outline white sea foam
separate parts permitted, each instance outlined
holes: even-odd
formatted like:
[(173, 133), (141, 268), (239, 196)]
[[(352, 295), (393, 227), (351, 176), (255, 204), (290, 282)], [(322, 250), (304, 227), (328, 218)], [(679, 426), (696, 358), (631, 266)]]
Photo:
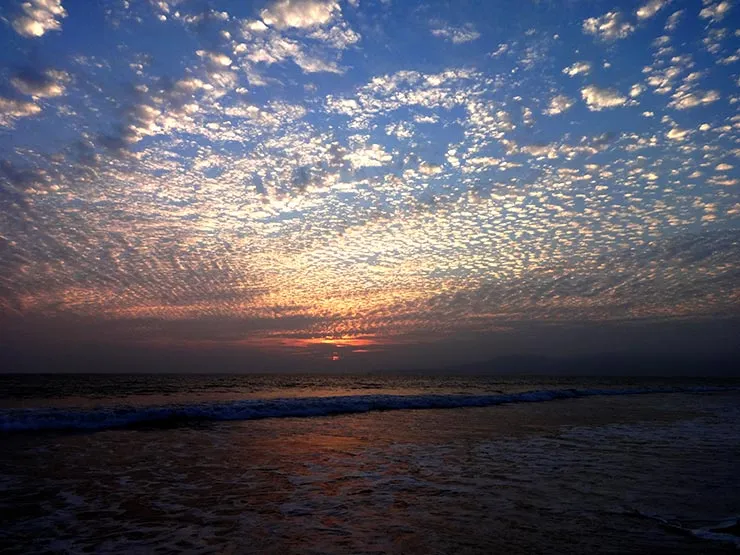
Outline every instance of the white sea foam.
[(734, 534), (722, 532), (726, 527), (737, 526), (739, 520), (735, 519), (732, 521), (724, 522), (712, 527), (706, 527), (690, 530), (691, 534), (698, 538), (712, 541), (716, 541), (733, 544), (736, 548), (740, 549), (740, 537)]
[(636, 515), (657, 521), (666, 528), (680, 533), (693, 536), (699, 539), (729, 543), (740, 549), (740, 538), (734, 533), (728, 533), (727, 530), (736, 527), (740, 521), (739, 517), (735, 517), (696, 528), (686, 524), (676, 519), (663, 517), (659, 515), (637, 511), (631, 511)]
[(377, 411), (433, 409), (494, 406), (499, 404), (541, 402), (596, 396), (628, 395), (658, 393), (693, 393), (726, 391), (738, 389), (734, 387), (671, 387), (612, 389), (569, 389), (541, 390), (509, 394), (481, 395), (368, 395), (292, 398), (185, 404), (140, 407), (123, 406), (89, 409), (9, 409), (0, 411), (0, 428), (3, 432), (98, 430), (128, 427), (140, 425), (162, 425), (214, 421), (226, 421), (292, 417), (309, 417)]

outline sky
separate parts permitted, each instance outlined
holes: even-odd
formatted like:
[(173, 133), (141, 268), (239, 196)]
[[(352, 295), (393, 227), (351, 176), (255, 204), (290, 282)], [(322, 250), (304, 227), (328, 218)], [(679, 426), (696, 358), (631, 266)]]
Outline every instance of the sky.
[(15, 361), (36, 355), (90, 357), (100, 365), (113, 358), (176, 369), (180, 360), (210, 361), (209, 371), (227, 360), (245, 370), (313, 368), (366, 369), (461, 363), (506, 355), (570, 356), (608, 352), (718, 355), (737, 352), (740, 333), (740, 5), (737, 0), (557, 1), (244, 0), (228, 2), (197, 0), (6, 0), (0, 9), (0, 341)]

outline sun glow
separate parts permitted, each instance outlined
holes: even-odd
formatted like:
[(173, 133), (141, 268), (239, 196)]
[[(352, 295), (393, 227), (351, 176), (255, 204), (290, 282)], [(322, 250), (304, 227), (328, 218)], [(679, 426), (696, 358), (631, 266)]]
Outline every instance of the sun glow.
[(380, 344), (382, 341), (372, 336), (348, 336), (333, 337), (301, 338), (302, 339), (287, 340), (295, 346), (302, 347), (306, 347), (318, 345), (330, 345), (336, 347), (368, 347)]

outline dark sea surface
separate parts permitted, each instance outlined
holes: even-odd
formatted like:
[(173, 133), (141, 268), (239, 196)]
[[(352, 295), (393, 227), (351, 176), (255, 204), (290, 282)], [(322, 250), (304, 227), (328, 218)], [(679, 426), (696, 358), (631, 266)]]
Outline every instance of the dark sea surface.
[(654, 553), (732, 553), (740, 547), (740, 380), (601, 378), (367, 376), (139, 375), (0, 376), (0, 553)]

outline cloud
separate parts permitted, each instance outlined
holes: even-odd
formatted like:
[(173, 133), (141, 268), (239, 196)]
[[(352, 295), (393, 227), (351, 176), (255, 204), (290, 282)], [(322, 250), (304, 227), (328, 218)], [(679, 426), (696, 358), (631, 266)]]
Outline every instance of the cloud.
[[(361, 35), (349, 27), (347, 23), (340, 18), (341, 12), (336, 2), (320, 2), (312, 1), (296, 2), (288, 1), (276, 3), (262, 12), (272, 14), (267, 16), (264, 23), (260, 21), (247, 21), (242, 23), (241, 29), (244, 42), (235, 45), (233, 51), (243, 69), (250, 77), (250, 83), (255, 72), (250, 64), (263, 64), (270, 65), (291, 59), (305, 73), (327, 72), (340, 74), (345, 72), (345, 68), (338, 66), (342, 51), (359, 42)], [(288, 36), (289, 29), (300, 29), (300, 37)], [(252, 84), (264, 84), (266, 82), (257, 80)]]
[(666, 134), (666, 138), (676, 141), (682, 141), (691, 133), (687, 130), (681, 129), (676, 127), (669, 130)]
[(309, 38), (323, 42), (327, 46), (339, 50), (343, 50), (356, 43), (361, 39), (361, 35), (353, 30), (343, 21), (338, 24), (327, 28), (322, 27), (317, 29), (308, 35)]
[(354, 169), (366, 167), (381, 167), (392, 160), (392, 155), (386, 152), (381, 145), (376, 144), (372, 144), (367, 147), (362, 147), (351, 152), (345, 155), (344, 159), (348, 160)]
[(616, 11), (609, 12), (598, 18), (594, 17), (584, 20), (582, 28), (585, 33), (593, 35), (603, 41), (613, 41), (619, 39), (623, 39), (630, 35), (635, 29), (633, 25), (625, 21), (621, 12)]
[(722, 65), (727, 65), (740, 61), (740, 49), (739, 49), (733, 54), (725, 57), (721, 59), (716, 62)]
[(575, 62), (575, 63), (563, 69), (563, 73), (571, 77), (580, 74), (586, 75), (590, 73), (592, 66), (591, 62)]
[(731, 5), (729, 1), (725, 0), (725, 1), (710, 4), (700, 11), (699, 16), (704, 19), (709, 19), (715, 22), (720, 22), (731, 8)]
[(297, 105), (290, 105), (282, 103), (273, 103), (269, 110), (261, 109), (255, 105), (242, 103), (224, 108), (224, 113), (228, 116), (244, 119), (261, 126), (278, 127), (284, 124), (288, 121), (300, 119), (306, 115), (307, 111), (303, 106)]
[(344, 69), (340, 67), (334, 62), (311, 56), (303, 52), (299, 52), (296, 56), (293, 57), (295, 63), (306, 73), (315, 73), (324, 72), (340, 74), (344, 72)]
[[(340, 55), (361, 39), (344, 22), (337, 7), (328, 22), (307, 26), (240, 20), (233, 16), (211, 22), (223, 41), (203, 40), (193, 64), (184, 68), (179, 58), (148, 63), (143, 52), (121, 60), (105, 60), (107, 50), (86, 52), (86, 66), (72, 81), (43, 71), (6, 73), (9, 87), (0, 103), (6, 123), (47, 110), (50, 117), (24, 121), (35, 132), (8, 139), (19, 145), (7, 155), (17, 165), (0, 168), (0, 186), (23, 197), (31, 211), (19, 214), (0, 198), (0, 266), (8, 259), (7, 241), (13, 241), (13, 272), (2, 266), (17, 305), (30, 313), (75, 313), (114, 320), (128, 317), (132, 327), (159, 326), (165, 336), (175, 320), (262, 319), (284, 332), (286, 313), (302, 322), (300, 332), (317, 336), (399, 329), (450, 329), (510, 318), (555, 321), (697, 314), (736, 298), (707, 282), (737, 266), (711, 261), (691, 272), (671, 266), (659, 252), (642, 265), (612, 256), (621, 244), (634, 252), (680, 230), (726, 226), (736, 203), (734, 94), (723, 80), (728, 68), (712, 63), (732, 52), (729, 28), (720, 53), (707, 56), (699, 44), (671, 39), (651, 47), (650, 29), (660, 33), (665, 10), (641, 27), (629, 49), (608, 45), (613, 71), (602, 70), (603, 54), (582, 49), (588, 36), (555, 38), (539, 30), (523, 39), (501, 35), (510, 49), (492, 61), (482, 39), (474, 43), (481, 58), (442, 56), (411, 72), (394, 43), (386, 60), (351, 56), (360, 67), (343, 79), (306, 77), (299, 72), (340, 71)], [(668, 103), (704, 99), (712, 87), (723, 96), (706, 110), (666, 112)], [(62, 122), (75, 145), (51, 153), (42, 138)], [(635, 104), (637, 94), (653, 119), (643, 121), (638, 110), (622, 110), (609, 117), (590, 117), (598, 110)], [(550, 63), (525, 75), (520, 59), (540, 52)], [(491, 284), (475, 305), (464, 305), (472, 283)], [(97, 156), (94, 170), (79, 179), (82, 155)], [(452, 32), (436, 40), (425, 26), (420, 39), (432, 45), (454, 40)], [(125, 158), (103, 148), (102, 132), (125, 151)], [(439, 292), (449, 293), (450, 303), (441, 309), (429, 304)], [(644, 49), (644, 63), (628, 65), (633, 48)], [(269, 88), (255, 90), (251, 77), (258, 70)], [(275, 11), (300, 4), (263, 0)], [(121, 94), (121, 81), (134, 78), (128, 97)], [(654, 87), (670, 86), (666, 95), (653, 95)], [(624, 13), (637, 26), (634, 10), (643, 0)], [(129, 63), (136, 77), (117, 73)], [(174, 5), (167, 25), (178, 26)], [(571, 110), (555, 126), (550, 117)], [(245, 330), (234, 324), (231, 333), (242, 338)], [(66, 102), (45, 103), (64, 92)], [(684, 299), (674, 294), (678, 285), (688, 292)], [(187, 16), (188, 2), (176, 5)]]
[(498, 46), (496, 50), (491, 53), (490, 52), (490, 56), (495, 58), (501, 56), (509, 51), (510, 47), (508, 44), (503, 43)]
[(635, 98), (639, 96), (644, 92), (645, 88), (640, 84), (634, 84), (630, 89), (629, 93), (630, 97)]
[(737, 185), (740, 181), (736, 178), (731, 178), (727, 176), (720, 176), (716, 177), (712, 177), (707, 180), (708, 183), (715, 185), (726, 187), (731, 187)]
[(323, 25), (331, 21), (341, 10), (339, 4), (333, 0), (279, 0), (260, 12), (263, 22), (267, 25), (278, 29), (293, 28), (306, 29)]
[(677, 28), (680, 21), (684, 14), (684, 10), (679, 10), (670, 15), (666, 20), (665, 29), (666, 31), (671, 32)]
[(244, 23), (245, 30), (256, 32), (263, 32), (269, 29), (269, 28), (263, 21), (259, 20), (251, 20), (253, 21), (248, 21)]
[(112, 131), (100, 136), (101, 144), (111, 150), (121, 152), (145, 138), (151, 136), (173, 134), (181, 130), (206, 137), (209, 129), (194, 125), (196, 118), (201, 117), (203, 109), (213, 109), (220, 106), (214, 102), (222, 98), (236, 86), (236, 74), (226, 69), (227, 56), (209, 51), (197, 51), (198, 55), (206, 61), (201, 71), (202, 79), (191, 75), (173, 82), (164, 79), (156, 86), (133, 89), (123, 111), (121, 119)]
[(28, 68), (16, 73), (11, 79), (11, 83), (20, 93), (35, 97), (54, 97), (62, 95), (65, 90), (65, 83), (69, 81), (69, 75), (65, 72), (54, 70), (46, 70), (41, 72)]
[(61, 30), (61, 19), (67, 16), (67, 12), (62, 5), (61, 0), (29, 0), (21, 4), (21, 8), (23, 13), (12, 20), (12, 25), (16, 32), (23, 36), (31, 38), (43, 36), (48, 31), (57, 31)]
[(19, 167), (4, 159), (0, 164), (0, 187), (3, 180), (10, 184), (18, 191), (26, 191), (35, 188), (44, 188), (48, 180), (48, 175), (44, 171), (37, 168), (29, 167)]
[(15, 118), (27, 117), (35, 115), (41, 112), (41, 107), (36, 104), (31, 102), (0, 97), (0, 126), (11, 126)]
[(442, 173), (443, 169), (441, 166), (427, 163), (428, 162), (422, 162), (419, 166), (418, 171), (423, 175), (429, 176), (438, 174)]
[(430, 31), (434, 36), (451, 42), (455, 44), (460, 44), (470, 42), (478, 39), (481, 35), (474, 27), (471, 23), (461, 26), (443, 25), (437, 26)]
[(612, 108), (621, 106), (627, 103), (627, 98), (617, 91), (613, 89), (604, 89), (591, 85), (581, 89), (582, 97), (591, 111), (599, 111), (606, 108)]
[(666, 5), (667, 5), (670, 0), (651, 0), (645, 4), (637, 9), (636, 12), (638, 19), (642, 20), (651, 18)]
[(521, 152), (528, 154), (536, 158), (541, 158), (554, 159), (558, 158), (557, 145), (539, 144), (534, 144), (521, 147)]
[(306, 73), (328, 72), (335, 73), (342, 73), (342, 69), (333, 61), (329, 60), (307, 53), (300, 42), (276, 34), (272, 34), (264, 40), (253, 46), (245, 57), (250, 61), (256, 63), (263, 63), (269, 65), (291, 59)]
[(231, 66), (232, 60), (228, 56), (222, 53), (208, 51), (202, 50), (197, 50), (196, 54), (207, 61), (208, 63), (217, 68), (222, 68)]
[(713, 90), (704, 92), (698, 91), (690, 93), (688, 92), (678, 92), (672, 96), (672, 100), (668, 104), (669, 107), (679, 110), (686, 110), (698, 106), (710, 104), (719, 100), (720, 96), (718, 92)]
[(388, 124), (385, 128), (386, 134), (395, 136), (399, 139), (407, 139), (412, 137), (414, 132), (413, 130), (413, 126), (405, 122), (401, 121), (402, 122)]
[(556, 115), (566, 111), (572, 107), (574, 103), (574, 100), (564, 95), (557, 95), (551, 99), (548, 107), (544, 113), (548, 115)]

